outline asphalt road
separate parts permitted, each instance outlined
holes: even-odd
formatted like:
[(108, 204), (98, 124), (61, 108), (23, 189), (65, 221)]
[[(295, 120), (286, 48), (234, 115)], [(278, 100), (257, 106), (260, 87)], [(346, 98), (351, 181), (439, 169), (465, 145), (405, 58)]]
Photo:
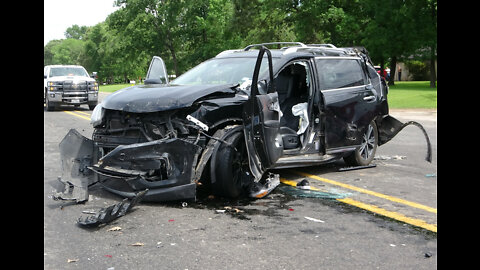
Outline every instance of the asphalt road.
[[(388, 143), (378, 148), (373, 168), (341, 172), (337, 171), (345, 165), (340, 161), (329, 165), (277, 171), (284, 182), (266, 198), (252, 201), (246, 200), (230, 201), (207, 198), (208, 192), (199, 196), (198, 201), (182, 206), (182, 202), (168, 203), (140, 203), (131, 212), (107, 225), (93, 229), (85, 229), (76, 224), (77, 218), (87, 216), (81, 211), (95, 211), (119, 202), (123, 199), (96, 186), (90, 190), (91, 197), (87, 203), (75, 205), (52, 200), (51, 195), (58, 177), (61, 173), (58, 145), (70, 128), (75, 128), (89, 138), (93, 130), (88, 121), (91, 112), (85, 108), (64, 107), (64, 111), (44, 112), (44, 269), (281, 269), (437, 269), (437, 129), (436, 110), (391, 110), (391, 115), (402, 121), (415, 120), (424, 126), (432, 141), (433, 163), (425, 162), (426, 144), (422, 133), (417, 127), (409, 126)], [(294, 197), (290, 194), (289, 180), (297, 182), (306, 178), (312, 187), (344, 197), (340, 199)]]

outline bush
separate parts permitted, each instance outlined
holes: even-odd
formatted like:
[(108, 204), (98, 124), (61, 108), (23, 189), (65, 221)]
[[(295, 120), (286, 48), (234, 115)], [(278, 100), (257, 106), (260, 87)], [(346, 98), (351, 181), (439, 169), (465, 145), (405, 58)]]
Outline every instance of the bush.
[(422, 81), (429, 80), (429, 68), (427, 64), (421, 61), (415, 60), (409, 60), (411, 61), (406, 61), (405, 64), (407, 68), (408, 69), (412, 80), (415, 81)]

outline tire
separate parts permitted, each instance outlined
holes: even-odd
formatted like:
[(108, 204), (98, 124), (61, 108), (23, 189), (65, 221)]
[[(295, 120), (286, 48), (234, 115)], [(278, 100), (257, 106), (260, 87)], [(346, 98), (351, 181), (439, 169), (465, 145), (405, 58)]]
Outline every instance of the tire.
[(344, 158), (345, 163), (350, 166), (364, 166), (369, 165), (374, 158), (378, 144), (378, 132), (377, 127), (375, 121), (372, 120), (367, 127), (365, 132), (362, 137), (362, 141), (361, 146), (349, 155)]
[(218, 149), (216, 155), (214, 155), (216, 167), (214, 169), (216, 181), (212, 184), (213, 193), (218, 196), (233, 198), (236, 198), (242, 196), (244, 192), (245, 183), (248, 182), (249, 176), (248, 157), (244, 139), (243, 131), (237, 131), (224, 140), (231, 145), (228, 145), (222, 142)]
[(46, 95), (45, 94), (45, 98), (46, 110), (49, 111), (53, 111), (55, 110), (55, 106), (51, 104), (53, 103), (49, 102), (48, 96)]

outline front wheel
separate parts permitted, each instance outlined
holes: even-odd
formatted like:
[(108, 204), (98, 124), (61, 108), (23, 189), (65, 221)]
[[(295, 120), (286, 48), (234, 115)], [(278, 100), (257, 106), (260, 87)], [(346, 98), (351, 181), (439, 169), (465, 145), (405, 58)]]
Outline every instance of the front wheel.
[(377, 127), (375, 121), (372, 120), (366, 129), (366, 130), (362, 137), (362, 142), (360, 147), (356, 149), (353, 153), (348, 156), (344, 157), (344, 160), (348, 166), (365, 166), (369, 164), (374, 158), (376, 151), (378, 143), (378, 132)]
[(244, 137), (243, 131), (237, 131), (225, 139), (228, 145), (222, 142), (216, 154), (216, 164), (214, 169), (216, 181), (212, 185), (213, 191), (215, 195), (233, 198), (237, 198), (243, 194), (245, 189), (244, 188), (250, 177), (247, 152)]

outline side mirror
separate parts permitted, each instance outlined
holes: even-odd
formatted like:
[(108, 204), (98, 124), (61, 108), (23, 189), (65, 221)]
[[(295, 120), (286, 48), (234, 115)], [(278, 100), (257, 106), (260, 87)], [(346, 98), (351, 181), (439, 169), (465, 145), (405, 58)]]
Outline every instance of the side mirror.
[(44, 79), (47, 79), (47, 75), (44, 75)]

